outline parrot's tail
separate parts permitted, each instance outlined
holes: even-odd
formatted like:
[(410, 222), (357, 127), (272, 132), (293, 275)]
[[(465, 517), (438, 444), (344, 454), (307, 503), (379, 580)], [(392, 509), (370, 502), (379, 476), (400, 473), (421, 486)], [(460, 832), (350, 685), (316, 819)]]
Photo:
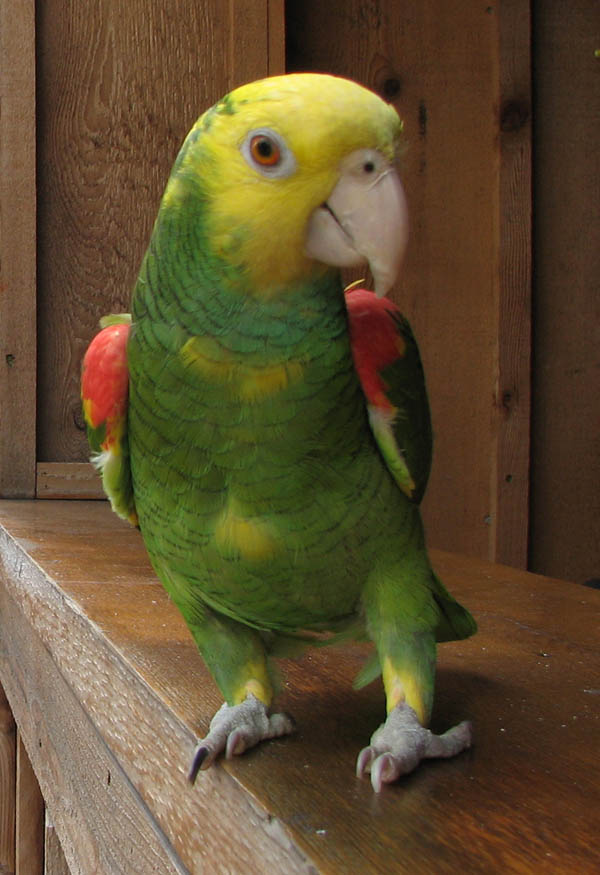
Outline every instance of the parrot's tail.
[(464, 639), (469, 637), (477, 631), (477, 626), (476, 622), (468, 610), (458, 603), (448, 592), (437, 576), (432, 572), (434, 582), (433, 593), (440, 612), (440, 618), (435, 631), (437, 641), (441, 642)]

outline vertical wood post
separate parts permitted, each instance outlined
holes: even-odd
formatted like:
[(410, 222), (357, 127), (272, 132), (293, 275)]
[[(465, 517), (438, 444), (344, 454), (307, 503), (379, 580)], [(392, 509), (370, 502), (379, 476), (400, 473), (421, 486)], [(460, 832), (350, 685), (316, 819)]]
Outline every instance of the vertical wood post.
[(495, 392), (496, 414), (496, 447), (492, 454), (491, 489), (493, 512), (489, 558), (496, 562), (527, 568), (529, 516), (529, 482), (531, 343), (531, 238), (532, 234), (531, 195), (531, 136), (530, 7), (521, 0), (503, 0), (499, 13), (498, 59), (499, 115), (498, 239), (497, 243), (498, 275), (497, 379)]
[(10, 706), (3, 689), (0, 684), (0, 872), (13, 873), (15, 864), (15, 799), (16, 777), (16, 727)]
[(70, 871), (63, 852), (56, 830), (54, 826), (46, 815), (44, 850), (44, 875), (70, 875)]
[(269, 76), (284, 74), (286, 72), (285, 53), (285, 0), (268, 0), (267, 36), (268, 38), (268, 60), (267, 64)]
[(285, 48), (284, 37), (285, 25), (283, 0), (230, 0), (230, 50), (228, 68), (229, 87), (233, 88), (252, 80), (285, 72)]
[(557, 0), (533, 3), (533, 67), (535, 83), (534, 140), (535, 167), (534, 182), (535, 225), (534, 230), (534, 325), (531, 506), (531, 569), (537, 572), (576, 581), (600, 577), (600, 388), (600, 119), (598, 0), (571, 0), (568, 7)]
[(15, 845), (16, 875), (44, 875), (44, 803), (38, 783), (22, 740), (19, 733), (17, 747), (16, 815)]
[(35, 490), (36, 405), (36, 184), (35, 149), (35, 0), (1, 0), (0, 5), (0, 417), (0, 494), (4, 497), (31, 497)]

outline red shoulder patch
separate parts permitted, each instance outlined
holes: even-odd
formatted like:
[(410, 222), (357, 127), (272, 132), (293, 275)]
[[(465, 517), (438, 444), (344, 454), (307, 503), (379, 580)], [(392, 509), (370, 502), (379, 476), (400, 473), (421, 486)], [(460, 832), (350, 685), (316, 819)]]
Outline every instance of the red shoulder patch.
[(404, 355), (405, 343), (391, 315), (400, 312), (396, 304), (384, 297), (378, 298), (373, 291), (362, 289), (350, 289), (345, 295), (349, 321), (349, 329), (351, 345), (355, 367), (368, 402), (380, 408), (391, 410), (393, 406), (385, 394), (386, 386), (380, 375), (383, 370)]
[(128, 393), (128, 373), (126, 349), (130, 328), (130, 324), (114, 324), (102, 329), (94, 338), (90, 344), (83, 359), (81, 392), (86, 420), (93, 429), (103, 423), (110, 424), (124, 415), (126, 409)]

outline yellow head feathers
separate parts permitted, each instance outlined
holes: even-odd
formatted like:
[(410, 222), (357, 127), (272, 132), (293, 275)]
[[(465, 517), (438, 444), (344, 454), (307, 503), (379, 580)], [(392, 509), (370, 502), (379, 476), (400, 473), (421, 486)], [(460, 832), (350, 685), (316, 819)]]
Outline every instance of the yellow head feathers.
[(380, 149), (389, 160), (393, 160), (400, 136), (402, 125), (396, 111), (368, 89), (350, 80), (323, 74), (305, 73), (273, 77), (244, 85), (233, 91), (199, 120), (200, 126), (208, 120), (213, 129), (215, 142), (229, 143), (237, 135), (238, 148), (248, 130), (268, 127), (276, 131), (288, 142), (301, 166), (312, 171), (338, 163), (350, 152), (359, 148), (371, 147)]
[(167, 206), (176, 200), (190, 174), (196, 179), (205, 201), (207, 241), (215, 255), (238, 267), (253, 286), (264, 294), (327, 267), (306, 256), (304, 245), (310, 215), (326, 201), (338, 181), (347, 156), (360, 150), (374, 150), (392, 165), (397, 154), (402, 125), (395, 110), (370, 91), (354, 82), (333, 76), (307, 73), (269, 78), (238, 87), (203, 114), (189, 134), (164, 197)]

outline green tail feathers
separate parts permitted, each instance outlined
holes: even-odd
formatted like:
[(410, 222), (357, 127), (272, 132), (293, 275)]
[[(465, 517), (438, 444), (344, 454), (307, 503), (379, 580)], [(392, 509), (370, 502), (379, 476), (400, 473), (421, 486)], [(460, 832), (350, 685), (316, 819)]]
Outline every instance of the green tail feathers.
[(477, 625), (470, 612), (456, 601), (448, 592), (437, 576), (432, 572), (435, 585), (433, 589), (435, 599), (440, 612), (440, 619), (435, 631), (437, 641), (441, 642), (466, 639), (477, 632)]

